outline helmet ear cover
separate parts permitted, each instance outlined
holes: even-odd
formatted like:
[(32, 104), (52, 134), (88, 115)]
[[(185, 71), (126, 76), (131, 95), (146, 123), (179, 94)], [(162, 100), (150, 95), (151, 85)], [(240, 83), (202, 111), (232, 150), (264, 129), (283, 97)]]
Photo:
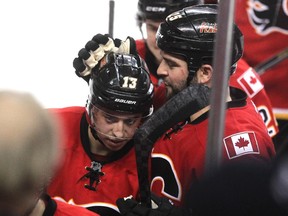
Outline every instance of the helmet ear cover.
[[(184, 56), (187, 62), (190, 75), (188, 76), (194, 76), (195, 72), (204, 64), (212, 64), (213, 60), (214, 50), (217, 28), (217, 13), (218, 5), (213, 4), (209, 5), (197, 5), (185, 8), (179, 11), (173, 13), (166, 18), (165, 22), (161, 23), (158, 29), (156, 36), (157, 46), (163, 51), (174, 54)], [(233, 46), (231, 68), (230, 74), (234, 72), (236, 63), (241, 57), (243, 53), (243, 36), (238, 27), (234, 23), (233, 41), (232, 48)]]
[(153, 92), (153, 85), (150, 79), (150, 76), (146, 69), (143, 60), (138, 55), (114, 53), (108, 53), (104, 58), (105, 63), (102, 67), (92, 70), (91, 78), (89, 82), (90, 92), (87, 105), (88, 114), (91, 116), (91, 109), (95, 106), (100, 108), (102, 107), (108, 110), (112, 110), (116, 112), (130, 114), (141, 113), (144, 115), (151, 114)]

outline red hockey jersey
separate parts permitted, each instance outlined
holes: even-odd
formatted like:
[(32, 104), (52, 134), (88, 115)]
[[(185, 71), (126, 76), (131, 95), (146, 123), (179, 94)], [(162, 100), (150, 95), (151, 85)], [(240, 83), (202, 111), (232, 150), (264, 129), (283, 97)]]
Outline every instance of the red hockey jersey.
[[(60, 122), (61, 127), (63, 131), (63, 142), (64, 158), (63, 162), (48, 188), (48, 194), (56, 199), (63, 200), (69, 204), (78, 205), (89, 209), (101, 215), (120, 215), (116, 204), (116, 200), (121, 197), (126, 197), (130, 195), (137, 197), (138, 191), (138, 181), (134, 148), (131, 141), (127, 143), (125, 147), (114, 155), (109, 162), (103, 163), (98, 161), (94, 161), (90, 152), (90, 145), (88, 137), (88, 124), (86, 118), (85, 107), (66, 107), (68, 108), (51, 109), (51, 112), (57, 116)], [(92, 167), (93, 164), (100, 165), (102, 175), (98, 175), (98, 180), (91, 178), (91, 174), (84, 167)], [(90, 190), (84, 187), (85, 184), (95, 186), (95, 190)]]
[[(183, 205), (185, 202), (185, 198), (192, 182), (198, 180), (202, 175), (204, 170), (208, 127), (208, 113), (206, 113), (193, 121), (184, 125), (180, 130), (178, 126), (174, 132), (173, 129), (164, 135), (156, 142), (152, 151), (151, 165), (152, 169), (151, 191), (161, 196), (165, 196), (169, 198), (177, 205)], [(235, 161), (244, 159), (261, 160), (265, 161), (271, 159), (275, 154), (275, 150), (274, 145), (270, 137), (259, 113), (255, 110), (255, 106), (249, 101), (246, 102), (244, 92), (235, 88), (231, 88), (232, 101), (228, 102), (228, 106), (226, 116), (223, 143), (223, 162)]]

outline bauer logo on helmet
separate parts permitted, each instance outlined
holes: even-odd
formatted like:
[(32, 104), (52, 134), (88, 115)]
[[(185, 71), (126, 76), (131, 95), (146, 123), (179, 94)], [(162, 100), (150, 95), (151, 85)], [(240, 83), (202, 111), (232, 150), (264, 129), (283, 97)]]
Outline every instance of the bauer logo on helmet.
[(113, 101), (115, 102), (127, 104), (136, 104), (136, 101), (121, 99), (117, 98)]

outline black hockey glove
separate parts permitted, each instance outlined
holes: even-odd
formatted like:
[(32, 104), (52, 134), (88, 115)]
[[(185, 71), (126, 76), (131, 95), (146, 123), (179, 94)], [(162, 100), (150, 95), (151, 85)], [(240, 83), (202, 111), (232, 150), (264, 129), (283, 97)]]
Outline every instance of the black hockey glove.
[(81, 49), (78, 53), (78, 57), (75, 58), (73, 62), (73, 66), (75, 70), (76, 75), (84, 79), (88, 84), (90, 78), (91, 70), (96, 66), (98, 66), (98, 62), (103, 58), (106, 53), (111, 52), (115, 52), (131, 54), (137, 54), (135, 40), (131, 37), (128, 36), (125, 41), (118, 39), (114, 39), (110, 37), (106, 33), (105, 35), (97, 34), (91, 40), (86, 43), (85, 47)]
[(169, 199), (165, 198), (160, 198), (153, 194), (151, 194), (152, 204), (152, 208), (147, 207), (144, 205), (138, 202), (134, 199), (132, 197), (120, 198), (116, 202), (120, 212), (123, 216), (191, 216), (192, 212), (191, 211), (187, 209), (183, 209), (175, 206), (173, 204)]

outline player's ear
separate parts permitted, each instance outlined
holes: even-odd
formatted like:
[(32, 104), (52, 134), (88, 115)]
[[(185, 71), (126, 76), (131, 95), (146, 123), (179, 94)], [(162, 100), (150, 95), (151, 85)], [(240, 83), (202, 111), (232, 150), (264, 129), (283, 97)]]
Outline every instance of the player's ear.
[(199, 83), (205, 84), (209, 86), (210, 86), (212, 79), (211, 81), (212, 77), (213, 69), (211, 65), (207, 64), (203, 64), (199, 69), (197, 72), (198, 80)]

